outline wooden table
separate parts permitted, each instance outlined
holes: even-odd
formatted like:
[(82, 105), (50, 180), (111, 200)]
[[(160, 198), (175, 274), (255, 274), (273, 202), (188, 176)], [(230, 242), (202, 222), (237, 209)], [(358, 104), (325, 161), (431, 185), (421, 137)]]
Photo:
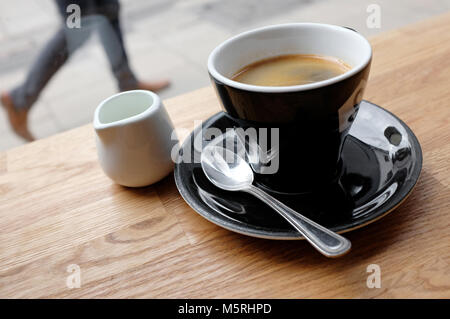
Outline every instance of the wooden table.
[[(225, 230), (203, 219), (186, 204), (177, 192), (172, 175), (154, 186), (138, 189), (125, 188), (114, 184), (103, 174), (97, 161), (93, 128), (88, 125), (23, 146), (0, 153), (0, 297), (120, 297), (165, 297), (196, 298), (200, 297), (265, 298), (404, 297), (433, 298), (450, 297), (450, 126), (450, 13), (421, 23), (387, 33), (371, 39), (374, 55), (370, 82), (365, 97), (395, 113), (411, 127), (420, 140), (424, 154), (424, 163), (421, 177), (411, 196), (394, 212), (371, 225), (347, 234), (353, 245), (352, 251), (343, 258), (331, 260), (321, 256), (304, 241), (274, 241), (251, 238)], [(165, 101), (166, 107), (183, 137), (193, 128), (195, 120), (205, 119), (220, 110), (213, 89), (209, 87)], [(369, 289), (366, 285), (368, 264), (378, 264), (381, 268), (382, 288)], [(69, 289), (66, 284), (70, 264), (79, 265), (81, 272), (81, 288)]]

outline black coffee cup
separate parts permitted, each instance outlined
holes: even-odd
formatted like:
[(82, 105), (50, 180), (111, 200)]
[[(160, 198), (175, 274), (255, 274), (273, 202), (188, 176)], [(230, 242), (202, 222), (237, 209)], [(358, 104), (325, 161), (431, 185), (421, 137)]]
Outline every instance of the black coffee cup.
[[(332, 25), (311, 23), (295, 23), (264, 27), (240, 34), (224, 42), (214, 49), (208, 58), (208, 69), (213, 85), (224, 109), (236, 122), (236, 126), (275, 129), (279, 129), (278, 171), (259, 178), (271, 188), (280, 191), (300, 191), (323, 187), (338, 178), (340, 166), (340, 153), (343, 142), (357, 113), (368, 78), (372, 55), (372, 50), (368, 41), (358, 33), (347, 28)], [(256, 61), (285, 54), (312, 54), (336, 57), (346, 63), (352, 68), (343, 74), (323, 81), (293, 86), (258, 86), (241, 83), (231, 79), (234, 73), (243, 67)]]

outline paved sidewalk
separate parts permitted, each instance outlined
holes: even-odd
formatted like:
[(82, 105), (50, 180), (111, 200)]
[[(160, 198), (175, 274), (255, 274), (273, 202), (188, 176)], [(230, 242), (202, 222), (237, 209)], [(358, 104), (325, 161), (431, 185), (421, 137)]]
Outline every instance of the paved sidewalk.
[[(229, 0), (122, 0), (122, 25), (132, 67), (140, 79), (147, 80), (169, 77), (172, 81), (172, 86), (159, 94), (164, 98), (170, 97), (208, 85), (209, 81), (206, 68), (207, 57), (211, 50), (222, 41), (239, 32), (263, 25), (292, 22), (321, 22), (349, 26), (368, 36), (427, 18), (450, 10), (450, 2), (446, 0), (345, 0)], [(31, 130), (39, 139), (90, 122), (95, 108), (101, 100), (116, 92), (116, 85), (98, 37), (94, 35), (80, 50), (76, 52), (50, 82), (31, 112)], [(22, 80), (38, 51), (55, 30), (60, 21), (53, 0), (0, 0), (0, 90), (10, 89)], [(10, 131), (4, 112), (0, 112), (0, 151), (24, 143)], [(381, 7), (381, 28), (367, 28), (368, 6), (374, 3)]]

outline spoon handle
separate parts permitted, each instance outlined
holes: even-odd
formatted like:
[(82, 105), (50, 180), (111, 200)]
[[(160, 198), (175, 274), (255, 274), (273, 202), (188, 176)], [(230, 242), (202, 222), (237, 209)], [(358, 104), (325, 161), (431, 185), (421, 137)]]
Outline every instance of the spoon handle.
[(244, 190), (263, 201), (276, 211), (283, 217), (305, 237), (319, 252), (328, 257), (338, 257), (349, 251), (351, 247), (351, 242), (345, 238), (307, 218), (290, 208), (273, 197), (257, 187), (252, 185), (248, 188)]

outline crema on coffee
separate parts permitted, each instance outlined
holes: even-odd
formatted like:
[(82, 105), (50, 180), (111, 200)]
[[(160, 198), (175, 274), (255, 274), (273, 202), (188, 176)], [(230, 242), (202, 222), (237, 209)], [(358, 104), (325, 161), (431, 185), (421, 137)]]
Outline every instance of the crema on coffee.
[(247, 84), (262, 86), (291, 86), (312, 83), (325, 80), (343, 74), (352, 68), (341, 60), (334, 57), (317, 55), (295, 54), (289, 55), (282, 55), (261, 60), (250, 64), (242, 68), (232, 76), (232, 80)]

